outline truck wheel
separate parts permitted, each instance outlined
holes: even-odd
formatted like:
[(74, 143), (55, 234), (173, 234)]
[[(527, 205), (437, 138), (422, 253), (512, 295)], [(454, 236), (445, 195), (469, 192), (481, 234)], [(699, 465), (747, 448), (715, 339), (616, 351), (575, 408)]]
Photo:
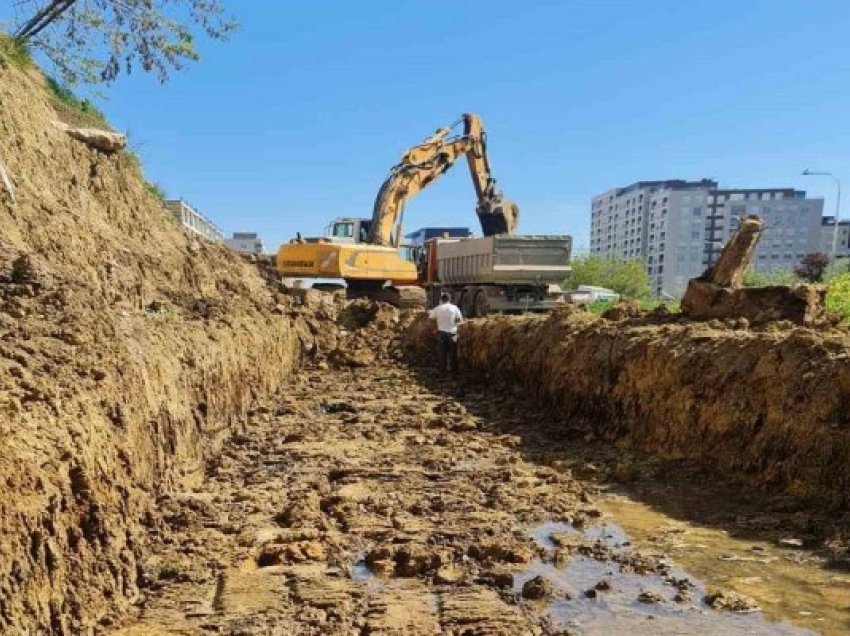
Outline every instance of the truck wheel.
[(489, 311), (489, 302), (485, 289), (480, 289), (476, 294), (474, 300), (474, 315), (477, 317), (484, 317), (488, 315)]
[(464, 289), (461, 293), (459, 298), (458, 305), (464, 317), (474, 317), (474, 296), (473, 298), (474, 290)]

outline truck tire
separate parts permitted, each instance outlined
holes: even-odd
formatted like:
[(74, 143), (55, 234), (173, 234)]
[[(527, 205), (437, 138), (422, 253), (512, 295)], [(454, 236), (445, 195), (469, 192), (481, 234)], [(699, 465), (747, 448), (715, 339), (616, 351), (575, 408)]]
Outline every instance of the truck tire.
[(474, 317), (475, 303), (474, 305), (475, 288), (466, 287), (461, 293), (459, 307), (464, 317)]
[(484, 317), (488, 315), (490, 311), (489, 304), (489, 300), (485, 289), (481, 288), (476, 292), (473, 304), (475, 317)]

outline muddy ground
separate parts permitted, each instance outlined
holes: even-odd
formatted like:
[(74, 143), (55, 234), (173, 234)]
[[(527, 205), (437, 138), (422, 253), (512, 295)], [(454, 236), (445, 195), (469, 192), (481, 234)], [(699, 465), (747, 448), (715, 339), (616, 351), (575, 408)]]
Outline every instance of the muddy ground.
[[(254, 411), (209, 468), (203, 488), (161, 498), (165, 523), (151, 529), (158, 547), (144, 565), (143, 588), (133, 620), (116, 622), (109, 631), (118, 636), (149, 634), (606, 634), (621, 628), (636, 634), (682, 633), (755, 634), (809, 633), (786, 624), (767, 622), (760, 614), (711, 609), (703, 600), (710, 590), (649, 541), (638, 547), (596, 503), (609, 497), (592, 457), (611, 467), (592, 445), (574, 444), (576, 452), (565, 452), (563, 435), (547, 440), (548, 418), (519, 392), (441, 379), (428, 370), (383, 363), (358, 369), (304, 368), (283, 396)], [(722, 587), (720, 599), (748, 612), (759, 602)]]

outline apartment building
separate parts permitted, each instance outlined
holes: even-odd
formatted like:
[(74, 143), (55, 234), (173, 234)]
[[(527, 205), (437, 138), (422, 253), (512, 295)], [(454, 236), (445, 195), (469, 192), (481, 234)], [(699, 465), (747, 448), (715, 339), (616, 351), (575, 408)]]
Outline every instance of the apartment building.
[[(836, 258), (841, 259), (850, 258), (850, 220), (842, 220), (838, 221), (838, 234), (836, 242)], [(835, 216), (825, 216), (822, 220), (821, 232), (822, 230), (820, 251), (828, 255), (832, 254), (835, 229)]]
[(212, 242), (219, 243), (223, 242), (224, 238), (224, 233), (210, 220), (203, 215), (182, 199), (178, 200), (169, 200), (165, 202), (165, 206), (175, 219), (189, 234)]
[(806, 253), (821, 250), (823, 199), (807, 199), (805, 192), (784, 188), (722, 189), (715, 180), (704, 179), (697, 181), (675, 180), (637, 182), (629, 186), (604, 192), (592, 198), (590, 253), (600, 257), (642, 261), (646, 267), (655, 293), (659, 295), (681, 296), (689, 279), (700, 274), (717, 259), (723, 246), (744, 216), (756, 214), (764, 219), (766, 229), (754, 257), (754, 268), (793, 267)]
[(264, 243), (257, 233), (247, 232), (234, 232), (231, 238), (225, 240), (224, 242), (227, 247), (236, 251), (249, 254), (265, 254), (265, 248)]

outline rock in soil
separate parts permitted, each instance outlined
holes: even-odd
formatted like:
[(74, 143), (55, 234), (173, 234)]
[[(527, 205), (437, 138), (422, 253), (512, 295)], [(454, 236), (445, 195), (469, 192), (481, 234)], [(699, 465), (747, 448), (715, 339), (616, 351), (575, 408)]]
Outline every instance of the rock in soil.
[(537, 576), (524, 583), (522, 590), (522, 596), (527, 599), (536, 600), (546, 599), (552, 596), (554, 589), (552, 583), (547, 579), (541, 576)]
[(736, 612), (750, 612), (759, 610), (758, 604), (751, 598), (730, 590), (714, 590), (708, 592), (703, 601), (715, 610), (724, 610)]

